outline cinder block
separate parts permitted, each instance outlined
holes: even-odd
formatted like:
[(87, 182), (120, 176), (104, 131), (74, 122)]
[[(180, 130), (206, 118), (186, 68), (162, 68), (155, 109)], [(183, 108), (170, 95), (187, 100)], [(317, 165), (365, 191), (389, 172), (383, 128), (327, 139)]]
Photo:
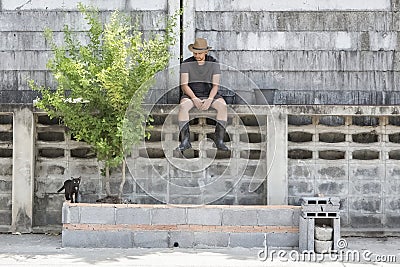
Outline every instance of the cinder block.
[(265, 235), (264, 233), (230, 233), (229, 247), (243, 247), (245, 248), (264, 247), (264, 243)]
[(62, 223), (79, 223), (80, 221), (79, 207), (75, 206), (69, 206), (67, 202), (65, 202), (63, 203), (62, 212)]
[(169, 195), (168, 202), (168, 203), (172, 205), (187, 204), (204, 204), (203, 198), (202, 195), (187, 195), (179, 194), (175, 194), (173, 195)]
[(305, 212), (316, 212), (320, 211), (325, 212), (335, 212), (339, 211), (340, 205), (310, 205), (306, 206), (302, 206), (302, 211)]
[(300, 216), (299, 221), (299, 250), (300, 252), (304, 251), (308, 249), (307, 235), (308, 233), (307, 224), (310, 219)]
[(349, 167), (350, 174), (353, 178), (364, 180), (362, 181), (369, 180), (379, 180), (384, 178), (384, 170), (383, 166), (375, 165), (354, 164), (351, 164)]
[(363, 227), (368, 228), (380, 228), (384, 226), (383, 219), (384, 219), (383, 214), (374, 214), (362, 213), (354, 211), (349, 213), (349, 219), (350, 227), (359, 228)]
[(378, 181), (357, 181), (359, 182), (351, 183), (350, 186), (351, 190), (350, 191), (352, 195), (366, 195), (370, 196), (375, 195), (380, 196), (382, 192), (382, 186), (383, 188), (382, 182)]
[(258, 216), (258, 225), (263, 226), (268, 226), (266, 225), (275, 226), (279, 225), (284, 226), (292, 226), (294, 225), (293, 218), (293, 210), (291, 209), (266, 209), (262, 210), (257, 210)]
[(307, 220), (307, 249), (313, 251), (314, 251), (314, 241), (315, 223), (315, 219), (309, 218)]
[(168, 207), (166, 208), (155, 208), (151, 210), (151, 224), (156, 225), (161, 225), (180, 224), (186, 224), (186, 211), (184, 208), (180, 208)]
[(117, 208), (116, 211), (116, 224), (141, 224), (148, 225), (152, 222), (151, 221), (150, 209), (144, 208)]
[(293, 222), (293, 226), (299, 226), (300, 214), (301, 210), (300, 212), (300, 209), (293, 209), (293, 213), (292, 218)]
[(115, 224), (115, 208), (113, 207), (101, 207), (99, 204), (99, 207), (90, 206), (86, 207), (80, 207), (80, 223), (102, 224)]
[(298, 234), (299, 241), (298, 245), (299, 247), (299, 251), (301, 252), (307, 250), (314, 250), (314, 239), (315, 223), (315, 219), (313, 218), (305, 218), (302, 216), (300, 216), (299, 223), (299, 236)]
[(341, 180), (343, 181), (337, 180), (328, 181), (324, 180), (316, 180), (316, 185), (318, 189), (322, 194), (331, 195), (344, 195), (348, 194), (348, 180)]
[(366, 196), (364, 197), (360, 196), (358, 197), (353, 197), (349, 199), (349, 207), (350, 211), (354, 211), (356, 213), (381, 213), (382, 211), (382, 204), (383, 200), (379, 197), (374, 197)]
[(340, 214), (340, 212), (338, 211), (334, 212), (302, 212), (301, 216), (305, 218), (339, 218)]
[[(267, 244), (268, 246), (277, 247), (298, 247), (299, 245), (299, 234), (295, 233), (267, 233)], [(314, 242), (314, 240), (311, 241)]]
[(336, 218), (338, 219), (333, 219), (333, 248), (334, 250), (338, 250), (338, 245), (337, 247), (338, 239), (339, 241), (341, 235), (340, 232), (340, 218)]
[(193, 248), (195, 244), (194, 233), (195, 232), (177, 231), (170, 231), (170, 240), (169, 247), (191, 248)]
[(221, 225), (222, 221), (222, 209), (218, 209), (204, 208), (198, 207), (200, 208), (188, 208), (187, 211), (187, 224), (208, 225)]
[(257, 211), (255, 210), (237, 210), (225, 209), (227, 210), (223, 210), (222, 219), (222, 225), (257, 225)]
[(129, 248), (133, 247), (132, 233), (127, 231), (98, 231), (66, 230), (62, 230), (62, 247), (79, 247), (102, 248)]
[(194, 246), (197, 248), (220, 247), (228, 247), (229, 241), (229, 233), (215, 232), (195, 232), (194, 235)]
[(63, 225), (65, 223), (70, 223), (71, 219), (70, 218), (70, 214), (68, 204), (67, 206), (65, 202), (62, 207), (62, 221)]
[(169, 247), (169, 235), (167, 231), (145, 231), (141, 232), (135, 232), (134, 235), (134, 246), (136, 247), (149, 248), (165, 248)]

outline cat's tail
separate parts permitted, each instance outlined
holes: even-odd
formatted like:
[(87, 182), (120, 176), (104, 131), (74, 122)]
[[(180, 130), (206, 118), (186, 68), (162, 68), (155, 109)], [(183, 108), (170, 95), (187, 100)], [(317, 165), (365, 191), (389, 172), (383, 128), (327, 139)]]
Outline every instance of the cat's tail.
[(57, 192), (59, 193), (60, 192), (63, 190), (64, 190), (65, 186), (64, 188), (64, 184)]

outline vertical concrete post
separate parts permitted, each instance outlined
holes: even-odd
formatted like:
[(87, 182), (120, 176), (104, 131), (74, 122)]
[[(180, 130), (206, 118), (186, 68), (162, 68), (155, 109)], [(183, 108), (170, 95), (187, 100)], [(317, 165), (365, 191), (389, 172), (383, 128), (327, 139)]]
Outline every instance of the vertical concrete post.
[(194, 42), (195, 36), (195, 2), (197, 1), (189, 0), (184, 0), (183, 3), (183, 23), (182, 27), (183, 33), (183, 48), (182, 46), (183, 53), (183, 57), (184, 59), (189, 57), (193, 54), (188, 50), (187, 46), (192, 43)]
[(314, 247), (315, 223), (315, 218), (306, 218), (301, 215), (300, 214), (299, 223), (299, 251), (301, 252), (310, 251), (314, 251)]
[(299, 251), (302, 252), (308, 249), (308, 220), (310, 219), (304, 218), (304, 217), (300, 215), (299, 218)]
[[(169, 62), (168, 81), (167, 93), (168, 99), (167, 98), (168, 104), (175, 103), (179, 103), (180, 88), (179, 87), (179, 68), (181, 51), (180, 50), (181, 41), (180, 30), (181, 32), (180, 25), (180, 16), (177, 16), (175, 21), (176, 25), (174, 29), (176, 41), (175, 45), (171, 46), (169, 49), (172, 56)], [(168, 0), (168, 14), (171, 18), (180, 8), (180, 0)]]
[(340, 218), (334, 218), (333, 221), (333, 248), (334, 250), (338, 250), (338, 244), (337, 244), (340, 238)]
[(275, 107), (271, 107), (270, 112), (268, 115), (267, 124), (267, 198), (267, 205), (284, 205), (288, 204), (288, 191), (287, 168), (288, 164), (287, 155), (287, 114), (281, 108)]
[(307, 218), (307, 249), (311, 251), (315, 251), (315, 219), (313, 218)]
[(28, 108), (23, 108), (14, 112), (13, 125), (13, 165), (12, 188), (12, 220), (11, 231), (14, 232), (28, 233), (32, 231), (33, 217), (33, 204), (34, 182), (34, 125), (33, 112)]

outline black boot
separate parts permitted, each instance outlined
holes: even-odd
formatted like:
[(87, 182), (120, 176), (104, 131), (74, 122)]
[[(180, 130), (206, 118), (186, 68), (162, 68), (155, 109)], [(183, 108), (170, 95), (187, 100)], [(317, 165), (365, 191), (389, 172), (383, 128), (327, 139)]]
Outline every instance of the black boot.
[(218, 150), (227, 151), (229, 150), (227, 146), (223, 143), (223, 141), (225, 134), (225, 129), (226, 121), (217, 121), (215, 131), (215, 144)]
[(190, 135), (189, 126), (189, 122), (179, 122), (180, 130), (180, 136), (181, 142), (178, 148), (179, 151), (183, 151), (192, 147), (190, 141)]

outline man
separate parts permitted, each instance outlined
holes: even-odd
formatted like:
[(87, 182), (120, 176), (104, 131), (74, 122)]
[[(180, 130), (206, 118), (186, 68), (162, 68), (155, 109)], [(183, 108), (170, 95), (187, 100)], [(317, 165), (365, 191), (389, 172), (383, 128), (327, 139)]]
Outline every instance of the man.
[(218, 93), (220, 77), (221, 71), (219, 65), (215, 59), (208, 55), (208, 51), (212, 48), (208, 46), (206, 39), (200, 38), (196, 38), (194, 44), (190, 44), (188, 48), (193, 54), (193, 56), (183, 61), (180, 72), (181, 84), (181, 88), (183, 92), (180, 103), (178, 117), (181, 142), (177, 149), (183, 151), (191, 147), (189, 125), (189, 111), (194, 107), (200, 110), (207, 110), (211, 107), (217, 110), (215, 134), (215, 144), (218, 149), (226, 151), (229, 150), (223, 142), (227, 120), (227, 108), (225, 100)]

